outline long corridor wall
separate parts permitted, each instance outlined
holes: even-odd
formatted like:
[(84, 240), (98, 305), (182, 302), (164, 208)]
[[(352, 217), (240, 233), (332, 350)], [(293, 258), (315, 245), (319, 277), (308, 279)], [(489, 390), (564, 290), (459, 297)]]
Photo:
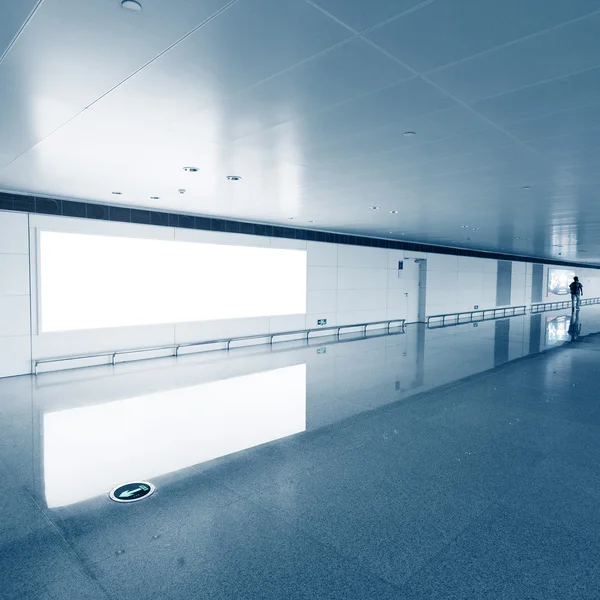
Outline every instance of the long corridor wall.
[[(332, 243), (259, 235), (199, 230), (189, 228), (118, 222), (12, 211), (0, 211), (0, 377), (31, 373), (34, 360), (141, 347), (147, 347), (317, 327), (317, 320), (326, 319), (328, 325), (344, 325), (389, 319), (415, 320), (419, 261), (427, 260), (426, 314), (471, 310), (474, 306), (495, 307), (499, 298), (509, 298), (511, 304), (530, 304), (533, 270), (531, 263), (508, 262), (509, 268), (497, 266), (507, 261), (409, 250)], [(305, 315), (296, 315), (128, 327), (40, 334), (37, 327), (37, 262), (36, 233), (37, 229), (182, 241), (298, 249), (307, 250), (307, 311)], [(600, 296), (598, 271), (579, 269), (587, 294)], [(404, 263), (404, 273), (399, 277), (398, 262)]]

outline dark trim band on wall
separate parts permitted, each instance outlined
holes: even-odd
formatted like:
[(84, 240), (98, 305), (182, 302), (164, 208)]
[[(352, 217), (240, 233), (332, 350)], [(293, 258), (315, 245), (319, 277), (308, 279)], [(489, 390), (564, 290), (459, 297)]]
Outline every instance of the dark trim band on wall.
[(448, 247), (346, 234), (286, 227), (216, 218), (100, 204), (0, 192), (0, 210), (45, 214), (51, 215), (164, 226), (284, 238), (339, 244), (352, 245), (481, 258), (596, 269), (600, 269), (600, 265), (592, 265), (581, 263), (569, 263), (545, 259), (482, 251)]

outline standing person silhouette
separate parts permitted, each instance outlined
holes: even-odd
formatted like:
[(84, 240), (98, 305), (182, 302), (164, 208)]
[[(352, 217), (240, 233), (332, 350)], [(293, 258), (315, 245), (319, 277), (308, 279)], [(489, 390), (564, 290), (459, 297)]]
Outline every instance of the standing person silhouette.
[(579, 281), (578, 277), (575, 275), (573, 282), (569, 286), (570, 291), (571, 295), (572, 307), (572, 311), (580, 309), (581, 302), (581, 298), (583, 295), (583, 285)]

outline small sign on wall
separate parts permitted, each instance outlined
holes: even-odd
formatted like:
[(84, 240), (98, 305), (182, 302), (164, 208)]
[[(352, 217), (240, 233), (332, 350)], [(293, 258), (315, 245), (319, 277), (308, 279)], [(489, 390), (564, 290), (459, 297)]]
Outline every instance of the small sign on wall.
[(398, 264), (398, 278), (402, 278), (403, 276), (404, 265), (404, 261), (399, 261)]
[(319, 326), (325, 326), (327, 323), (327, 319), (318, 319), (317, 324)]
[(479, 309), (479, 305), (474, 305), (474, 310), (478, 310)]

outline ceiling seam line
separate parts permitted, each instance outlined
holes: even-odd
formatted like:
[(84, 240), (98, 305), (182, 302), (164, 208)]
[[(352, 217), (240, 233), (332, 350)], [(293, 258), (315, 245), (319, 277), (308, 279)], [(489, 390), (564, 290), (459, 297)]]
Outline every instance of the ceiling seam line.
[(36, 5), (28, 16), (25, 22), (21, 26), (0, 57), (0, 63), (2, 63), (5, 58), (21, 36), (27, 26), (31, 21), (37, 12), (44, 0), (38, 0)]

